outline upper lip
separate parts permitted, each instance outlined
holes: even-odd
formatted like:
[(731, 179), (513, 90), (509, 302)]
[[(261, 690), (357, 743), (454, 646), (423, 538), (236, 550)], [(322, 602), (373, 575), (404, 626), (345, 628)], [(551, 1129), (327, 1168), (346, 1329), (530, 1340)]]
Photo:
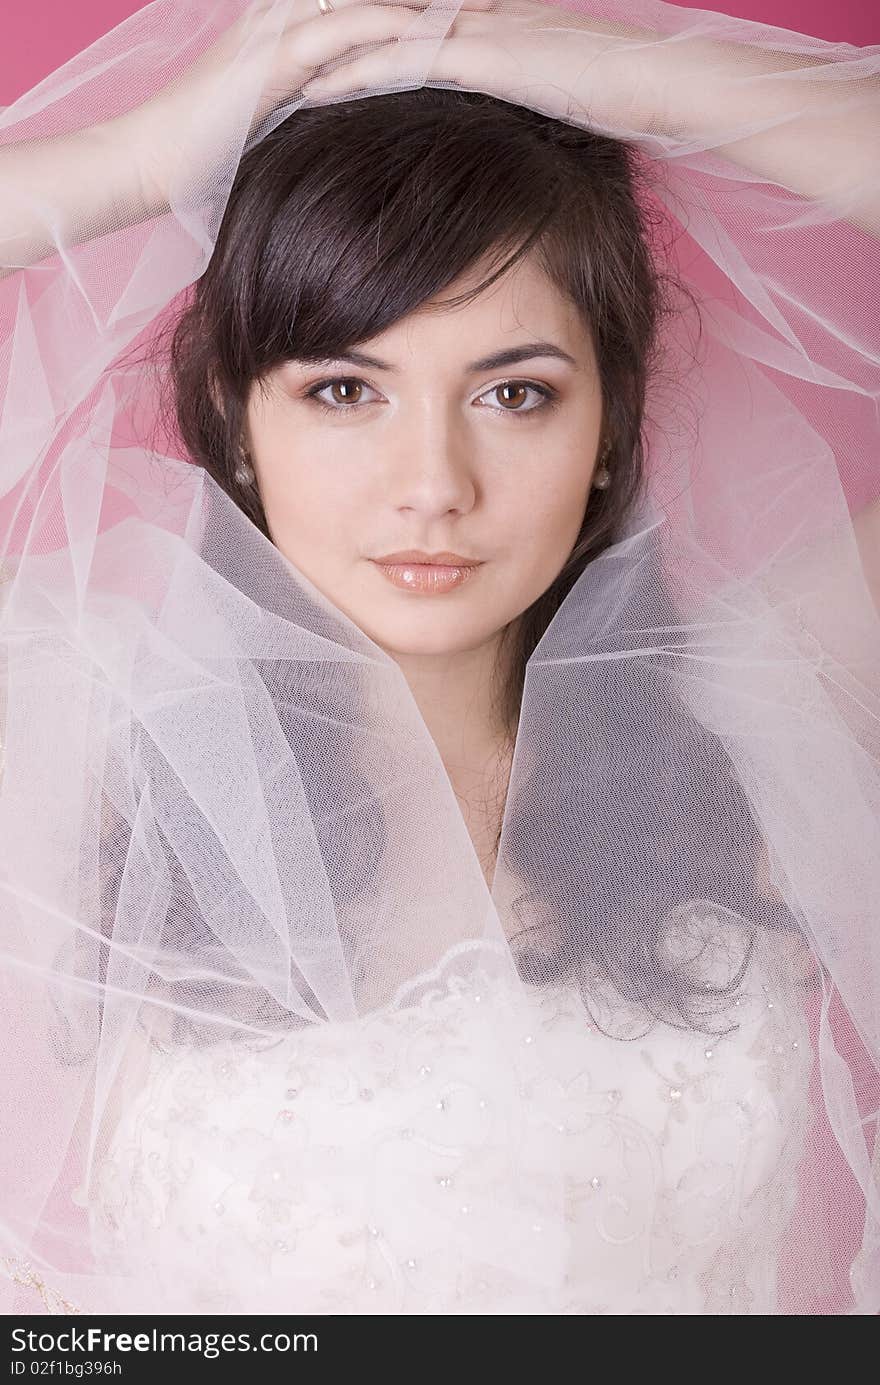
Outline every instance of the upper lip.
[(482, 560), (465, 557), (459, 554), (447, 551), (431, 554), (417, 550), (402, 550), (372, 559), (373, 561), (385, 564), (406, 562), (422, 564), (457, 566), (477, 566)]

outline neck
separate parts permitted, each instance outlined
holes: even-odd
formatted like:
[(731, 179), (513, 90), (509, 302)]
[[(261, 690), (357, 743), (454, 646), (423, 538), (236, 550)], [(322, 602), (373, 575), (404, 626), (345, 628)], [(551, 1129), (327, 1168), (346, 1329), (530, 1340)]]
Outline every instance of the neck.
[(514, 739), (511, 729), (503, 724), (502, 712), (494, 700), (503, 683), (496, 671), (500, 656), (500, 636), (476, 648), (437, 655), (391, 654), (403, 672), (427, 728), (436, 745), (481, 861), (487, 862), (502, 819)]
[(494, 704), (503, 681), (496, 680), (496, 669), (500, 656), (500, 635), (476, 648), (434, 655), (391, 653), (405, 676), (421, 714), (448, 771), (465, 775), (476, 770), (483, 754), (508, 739), (508, 729), (503, 725), (501, 709)]

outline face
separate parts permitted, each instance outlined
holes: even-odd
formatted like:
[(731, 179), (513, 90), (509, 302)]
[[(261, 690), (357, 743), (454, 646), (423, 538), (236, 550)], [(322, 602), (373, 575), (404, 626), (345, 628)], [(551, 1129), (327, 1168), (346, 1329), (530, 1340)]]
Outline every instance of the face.
[[(319, 363), (285, 362), (250, 392), (246, 435), (272, 540), (282, 553), (369, 637), (392, 656), (451, 656), (490, 644), (552, 585), (571, 552), (583, 520), (600, 440), (603, 406), (591, 334), (575, 308), (530, 259), (525, 259), (475, 299), (454, 309), (428, 304), (356, 348), (371, 361), (346, 357)], [(396, 587), (371, 559), (405, 549), (453, 553), (482, 561), (463, 584), (438, 593)], [(442, 300), (474, 286), (486, 275), (480, 266), (443, 291)]]

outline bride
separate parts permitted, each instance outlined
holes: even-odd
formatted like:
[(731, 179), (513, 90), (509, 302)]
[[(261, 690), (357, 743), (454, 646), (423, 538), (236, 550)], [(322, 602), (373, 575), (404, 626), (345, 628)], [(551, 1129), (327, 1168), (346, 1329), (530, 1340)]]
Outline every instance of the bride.
[[(2, 1104), (17, 1112), (2, 1218), (9, 1305), (27, 1311), (453, 1314), (866, 1313), (880, 1309), (877, 1271), (875, 920), (880, 502), (870, 493), (849, 511), (828, 437), (845, 436), (852, 466), (872, 455), (870, 313), (848, 315), (820, 285), (876, 251), (880, 202), (867, 178), (880, 56), (737, 22), (663, 5), (464, 4), (458, 7), (267, 2), (224, 6), (212, 32), (196, 32), (186, 6), (150, 7), (155, 73), (143, 71), (134, 19), (43, 99), (68, 114), (63, 135), (27, 98), (0, 154), (2, 275), (18, 297), (3, 420), (5, 763), (1, 792), (3, 977), (19, 1056)], [(86, 124), (92, 81), (110, 55), (147, 99)]]

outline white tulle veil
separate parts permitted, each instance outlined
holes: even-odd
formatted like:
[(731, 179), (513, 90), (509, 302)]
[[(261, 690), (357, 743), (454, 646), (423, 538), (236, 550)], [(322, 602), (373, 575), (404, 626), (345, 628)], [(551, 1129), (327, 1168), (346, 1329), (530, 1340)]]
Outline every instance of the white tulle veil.
[[(755, 127), (673, 136), (646, 125), (595, 129), (631, 142), (651, 174), (658, 253), (671, 254), (683, 289), (664, 323), (645, 413), (645, 488), (618, 531), (575, 582), (529, 657), (497, 866), (490, 892), (443, 765), (399, 666), (290, 563), (208, 472), (176, 448), (143, 441), (153, 376), (133, 358), (208, 265), (240, 159), (303, 104), (296, 91), (263, 110), (262, 93), (296, 3), (257, 5), (228, 53), (228, 98), (209, 103), (181, 136), (169, 207), (141, 221), (121, 206), (109, 231), (74, 239), (47, 202), (45, 254), (21, 267), (3, 245), (0, 444), (4, 767), (0, 795), (0, 994), (3, 1006), (1, 1283), (6, 1312), (137, 1311), (169, 1307), (175, 1268), (137, 1259), (113, 1269), (95, 1259), (88, 1219), (90, 1175), (134, 1081), (127, 1061), (138, 1035), (162, 1046), (209, 1044), (220, 1035), (257, 1048), (301, 1027), (355, 1021), (387, 1007), (410, 1007), (479, 971), (520, 987), (540, 984), (542, 965), (556, 954), (580, 981), (597, 1021), (614, 1032), (616, 996), (622, 1010), (685, 1023), (676, 1000), (686, 968), (662, 974), (644, 958), (683, 909), (790, 942), (813, 1041), (812, 1118), (779, 1276), (780, 1313), (880, 1311), (880, 1192), (877, 1163), (880, 828), (880, 628), (858, 522), (878, 496), (878, 242), (859, 210), (876, 200), (877, 165), (813, 198), (725, 158), (719, 147), (761, 131), (766, 106), (756, 101)], [(245, 13), (239, 0), (155, 0), (3, 112), (2, 142), (35, 141), (124, 113), (183, 73)], [(742, 84), (784, 82), (789, 119), (809, 110), (815, 72), (839, 87), (841, 112), (877, 108), (880, 48), (856, 48), (651, 0), (560, 6), (575, 51), (594, 21), (639, 24), (649, 44), (721, 41), (788, 54), (787, 79), (759, 74), (743, 56)], [(523, 1207), (557, 1229), (537, 1257), (504, 1247), (527, 1288), (562, 1275), (566, 1231), (553, 1178), (536, 1187), (522, 1146)], [(526, 1120), (529, 1098), (488, 1018), (475, 1062), (514, 1131)], [(431, 70), (459, 7), (435, 2), (420, 12), (412, 87), (445, 85)], [(522, 105), (554, 115), (538, 87), (523, 83)], [(689, 1016), (713, 1032), (711, 993)], [(594, 119), (572, 103), (572, 125)]]

